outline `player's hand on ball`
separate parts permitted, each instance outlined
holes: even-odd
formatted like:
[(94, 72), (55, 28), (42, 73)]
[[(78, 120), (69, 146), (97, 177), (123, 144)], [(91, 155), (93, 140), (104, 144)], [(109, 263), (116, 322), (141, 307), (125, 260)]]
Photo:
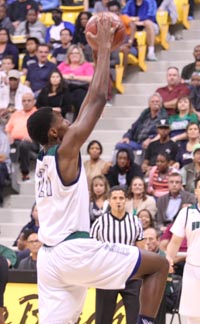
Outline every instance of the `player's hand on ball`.
[(102, 47), (111, 49), (111, 51), (114, 50), (120, 46), (125, 36), (125, 28), (122, 22), (119, 17), (115, 14), (108, 12), (104, 13), (101, 13), (93, 16), (88, 22), (86, 26), (86, 37), (90, 46), (91, 46), (93, 50), (98, 51), (100, 45)]

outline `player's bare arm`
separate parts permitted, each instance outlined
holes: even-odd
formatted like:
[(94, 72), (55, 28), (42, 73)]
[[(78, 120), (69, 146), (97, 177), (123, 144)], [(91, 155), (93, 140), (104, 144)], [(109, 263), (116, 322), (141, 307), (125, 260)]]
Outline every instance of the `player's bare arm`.
[[(69, 127), (58, 150), (58, 155), (60, 172), (63, 179), (66, 183), (72, 182), (77, 177), (78, 171), (78, 161), (80, 148), (92, 131), (102, 112), (103, 111), (106, 100), (108, 88), (109, 78), (110, 53), (112, 40), (115, 29), (111, 27), (111, 20), (106, 19), (103, 15), (97, 22), (97, 35), (89, 35), (97, 44), (101, 44), (97, 53), (97, 60), (94, 77), (90, 85), (88, 93), (83, 103), (76, 121)], [(107, 33), (109, 29), (111, 33)]]

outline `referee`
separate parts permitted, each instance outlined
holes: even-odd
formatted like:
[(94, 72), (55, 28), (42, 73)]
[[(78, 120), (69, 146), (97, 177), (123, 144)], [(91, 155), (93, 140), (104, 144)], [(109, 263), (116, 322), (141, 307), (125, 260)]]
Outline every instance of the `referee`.
[[(125, 209), (126, 197), (126, 193), (124, 188), (120, 186), (115, 186), (110, 189), (109, 198), (110, 212), (108, 212), (98, 218), (93, 225), (91, 229), (90, 236), (103, 242), (120, 243), (131, 245), (137, 245), (140, 249), (144, 247), (142, 240), (143, 240), (143, 231), (142, 226), (137, 217), (127, 213)], [(123, 303), (125, 308), (126, 318), (126, 324), (131, 324), (136, 323), (139, 311), (139, 300), (141, 280), (131, 280), (126, 283), (125, 288), (120, 290), (110, 290), (96, 289), (96, 324), (112, 324), (118, 293), (122, 296)]]

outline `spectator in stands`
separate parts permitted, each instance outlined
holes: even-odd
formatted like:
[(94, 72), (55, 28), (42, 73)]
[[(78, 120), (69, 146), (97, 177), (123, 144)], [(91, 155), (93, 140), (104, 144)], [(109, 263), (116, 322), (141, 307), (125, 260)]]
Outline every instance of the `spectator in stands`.
[(170, 138), (180, 146), (184, 145), (184, 141), (186, 143), (187, 135), (186, 129), (189, 123), (192, 122), (198, 124), (198, 119), (197, 115), (193, 112), (191, 102), (189, 98), (190, 97), (184, 96), (180, 97), (177, 101), (175, 114), (170, 116), (169, 118), (170, 130)]
[(150, 143), (145, 151), (144, 162), (143, 160), (142, 167), (142, 171), (148, 175), (151, 168), (153, 166), (156, 164), (156, 159), (159, 153), (165, 153), (169, 154), (170, 158), (170, 164), (171, 164), (175, 161), (178, 150), (178, 147), (176, 143), (171, 140), (170, 139), (169, 135), (170, 131), (170, 127), (167, 119), (161, 119), (157, 124), (157, 132), (160, 138), (156, 141)]
[(89, 12), (85, 11), (82, 11), (77, 17), (75, 24), (75, 29), (73, 37), (72, 43), (78, 45), (82, 48), (83, 51), (87, 61), (91, 62), (93, 61), (92, 52), (91, 48), (88, 43), (85, 34), (85, 28), (88, 21), (91, 17), (93, 15)]
[(2, 60), (1, 68), (0, 73), (0, 83), (1, 87), (2, 87), (8, 84), (9, 80), (8, 82), (8, 74), (10, 70), (14, 69), (14, 61), (13, 56), (9, 55), (5, 56), (4, 56)]
[(71, 95), (71, 102), (75, 109), (74, 116), (74, 121), (77, 116), (82, 103), (87, 93), (89, 85), (92, 79), (94, 72), (94, 66), (90, 63), (85, 61), (84, 53), (80, 47), (76, 45), (71, 45), (68, 50), (66, 57), (66, 61), (61, 63), (58, 67), (63, 76), (67, 81)]
[(118, 15), (123, 23), (126, 29), (126, 36), (124, 40), (122, 45), (120, 47), (120, 52), (124, 53), (123, 54), (123, 57), (124, 73), (125, 74), (128, 63), (128, 54), (133, 54), (131, 55), (137, 56), (136, 42), (134, 37), (135, 35), (136, 30), (136, 26), (131, 17), (121, 14), (121, 7), (120, 3), (116, 0), (112, 0), (114, 1), (109, 1), (107, 5), (109, 11)]
[(3, 193), (6, 179), (8, 179), (10, 171), (10, 160), (9, 156), (10, 152), (10, 147), (8, 138), (4, 131), (4, 128), (2, 124), (0, 122), (0, 207), (4, 206), (3, 205), (3, 197), (4, 199)]
[(21, 21), (25, 21), (26, 19), (27, 14), (28, 10), (34, 8), (37, 12), (39, 8), (38, 5), (38, 3), (33, 0), (17, 0), (8, 5), (8, 15), (13, 23), (14, 27), (16, 28), (19, 24)]
[(108, 10), (108, 9), (107, 5), (109, 0), (103, 0), (95, 2), (94, 7), (93, 13), (94, 11), (94, 13), (107, 12)]
[(31, 155), (35, 154), (39, 151), (38, 145), (32, 142), (29, 137), (26, 124), (29, 117), (31, 115), (36, 111), (35, 104), (34, 96), (29, 93), (24, 94), (22, 98), (23, 110), (17, 111), (12, 114), (6, 126), (6, 131), (8, 134), (13, 148), (16, 148), (16, 158), (15, 156), (16, 161), (20, 160), (20, 167), (22, 175), (22, 180), (25, 181), (30, 179), (29, 175), (30, 161)]
[(4, 294), (5, 290), (8, 280), (8, 265), (6, 259), (2, 256), (0, 256), (0, 280), (1, 284), (0, 289), (0, 324), (5, 324), (4, 317), (5, 308), (4, 307)]
[(37, 54), (38, 62), (32, 64), (28, 66), (28, 70), (25, 84), (31, 87), (31, 88), (35, 94), (37, 96), (39, 92), (42, 88), (46, 86), (46, 85), (48, 81), (50, 73), (56, 69), (56, 65), (53, 63), (48, 61), (49, 49), (48, 45), (44, 44), (40, 44), (38, 47)]
[(90, 223), (91, 225), (95, 222), (97, 218), (104, 214), (108, 209), (108, 199), (109, 185), (107, 179), (102, 175), (98, 175), (94, 177), (93, 177), (91, 181), (90, 192), (90, 202), (89, 209), (90, 219)]
[(157, 211), (155, 200), (154, 198), (146, 194), (146, 185), (143, 178), (139, 177), (134, 177), (132, 180), (128, 190), (126, 206), (126, 210), (131, 214), (134, 215), (138, 215), (139, 211), (147, 208), (154, 219)]
[(28, 70), (28, 66), (34, 63), (37, 63), (38, 61), (37, 55), (37, 51), (39, 43), (38, 39), (34, 37), (28, 37), (26, 41), (26, 53), (23, 58), (22, 67), (23, 74), (26, 75)]
[(23, 108), (22, 97), (25, 93), (29, 93), (32, 94), (32, 90), (28, 87), (20, 82), (20, 72), (16, 70), (10, 70), (8, 74), (8, 84), (1, 87), (0, 90), (0, 95), (1, 99), (0, 104), (0, 116), (4, 115), (4, 116), (8, 115), (14, 111), (17, 110), (22, 110)]
[(56, 71), (54, 71), (50, 74), (49, 79), (46, 86), (42, 89), (37, 98), (36, 105), (37, 108), (46, 107), (59, 107), (61, 110), (61, 114), (65, 119), (66, 113), (71, 112), (71, 106), (70, 93), (67, 84), (59, 70)]
[(156, 21), (156, 17), (155, 16), (151, 16), (150, 11), (151, 13), (151, 8), (148, 1), (146, 0), (129, 0), (123, 10), (123, 14), (130, 16), (136, 25), (138, 30), (145, 30), (147, 34), (147, 42), (148, 48), (147, 59), (150, 61), (156, 61), (157, 59), (155, 52), (154, 43), (155, 45), (155, 35), (159, 33), (159, 28)]
[(170, 24), (174, 25), (177, 21), (178, 17), (178, 15), (175, 3), (174, 4), (174, 0), (156, 0), (157, 6), (157, 10), (160, 11), (167, 11), (169, 15), (170, 19)]
[(15, 263), (16, 263), (17, 259), (15, 251), (14, 251), (11, 249), (3, 245), (0, 245), (0, 256), (4, 256), (5, 260), (6, 259), (8, 266), (8, 268), (10, 268), (14, 267)]
[[(31, 230), (36, 233), (38, 233), (39, 227), (39, 225), (38, 212), (36, 203), (34, 203), (31, 209), (30, 219), (31, 219), (28, 223), (24, 225), (20, 231), (20, 232), (16, 240), (14, 241), (13, 246), (17, 246), (20, 251), (24, 250), (25, 246), (24, 240), (23, 242), (21, 239), (21, 234), (25, 232), (27, 230)], [(20, 242), (17, 241), (21, 240), (20, 241)]]
[(25, 232), (25, 239), (27, 243), (27, 246), (30, 251), (30, 255), (20, 261), (18, 267), (18, 269), (25, 270), (36, 270), (37, 256), (39, 250), (42, 244), (38, 239), (38, 234), (31, 230), (29, 230)]
[(194, 111), (197, 115), (199, 120), (200, 120), (200, 72), (193, 72), (192, 74), (191, 81), (191, 85), (190, 96), (189, 96), (193, 107), (194, 109)]
[(153, 195), (156, 199), (165, 194), (169, 192), (168, 183), (169, 175), (173, 172), (173, 168), (170, 167), (170, 158), (168, 154), (166, 153), (160, 153), (157, 157), (156, 161), (156, 165), (151, 169), (149, 176), (149, 180), (148, 184), (147, 193)]
[(196, 144), (200, 143), (200, 132), (199, 125), (196, 123), (189, 123), (186, 128), (187, 140), (184, 144), (180, 147), (176, 156), (176, 162), (173, 166), (179, 169), (193, 161), (193, 150)]
[(85, 161), (84, 162), (84, 166), (86, 173), (88, 184), (89, 189), (91, 185), (91, 180), (96, 176), (100, 174), (103, 174), (103, 171), (107, 164), (107, 162), (102, 159), (101, 158), (101, 154), (103, 153), (103, 149), (102, 145), (99, 141), (95, 140), (91, 140), (93, 141), (90, 141), (87, 147), (87, 154), (89, 155), (89, 159)]
[(11, 55), (13, 56), (14, 60), (15, 68), (19, 67), (18, 66), (18, 54), (19, 52), (17, 47), (13, 44), (12, 45), (11, 39), (9, 33), (9, 31), (5, 28), (0, 27), (0, 66), (2, 61), (2, 60), (4, 56)]
[(40, 11), (45, 12), (51, 11), (51, 10), (56, 8), (59, 7), (60, 3), (60, 1), (58, 0), (50, 0), (52, 1), (46, 0), (34, 0), (39, 3), (39, 7)]
[(149, 107), (144, 110), (139, 117), (132, 125), (130, 129), (124, 134), (122, 140), (116, 145), (116, 149), (127, 148), (134, 150), (146, 149), (150, 143), (157, 140), (158, 138), (156, 126), (159, 120), (164, 119), (162, 118), (167, 118), (167, 113), (162, 107), (162, 97), (157, 93), (155, 93), (149, 97)]
[(195, 65), (196, 61), (200, 59), (200, 45), (196, 45), (194, 49), (193, 53), (195, 60), (194, 62), (187, 65), (183, 67), (181, 74), (181, 76), (182, 80), (186, 83), (189, 83), (193, 72), (195, 72)]
[(172, 173), (171, 173), (168, 180), (168, 184), (169, 192), (166, 194), (158, 198), (157, 203), (157, 209), (158, 207), (157, 216), (157, 224), (161, 231), (165, 230), (167, 225), (173, 222), (174, 219), (179, 212), (182, 207), (186, 204), (193, 204), (197, 201), (196, 200), (195, 196), (189, 192), (183, 190), (182, 183), (182, 178), (179, 172), (174, 172)]
[(4, 317), (4, 310), (5, 312), (4, 305), (4, 294), (7, 282), (8, 282), (8, 269), (13, 266), (16, 262), (16, 256), (15, 252), (5, 246), (1, 245), (0, 246), (0, 324), (5, 324)]
[(142, 209), (138, 212), (137, 216), (140, 220), (142, 224), (143, 230), (144, 230), (150, 227), (154, 227), (154, 220), (149, 210), (147, 209)]
[(184, 189), (192, 193), (194, 193), (194, 181), (196, 177), (200, 174), (200, 144), (196, 144), (194, 147), (193, 152), (193, 162), (190, 163), (184, 166), (180, 171), (182, 176)]
[(116, 163), (108, 169), (107, 173), (105, 173), (105, 175), (109, 183), (110, 187), (112, 187), (118, 185), (122, 186), (127, 189), (130, 185), (133, 178), (137, 176), (139, 177), (143, 177), (143, 174), (141, 170), (140, 166), (135, 163), (134, 162), (134, 157), (132, 151), (132, 150), (127, 149), (123, 148), (125, 149), (121, 149), (117, 152), (116, 159)]
[[(156, 253), (162, 256), (165, 256), (165, 252), (160, 249), (160, 232), (158, 231), (154, 228), (146, 228), (148, 229), (144, 230), (144, 237), (145, 249), (151, 252)], [(155, 320), (155, 324), (165, 324), (166, 322), (166, 302), (165, 295), (164, 295), (161, 302), (156, 319)]]
[(194, 11), (195, 1), (193, 0), (189, 0), (189, 7), (188, 20), (193, 20), (194, 18)]
[(47, 30), (46, 35), (46, 40), (45, 38), (46, 43), (48, 43), (52, 44), (54, 48), (59, 47), (61, 42), (60, 35), (60, 31), (64, 29), (64, 28), (68, 28), (73, 34), (74, 30), (74, 25), (71, 23), (66, 21), (62, 21), (62, 11), (60, 8), (56, 8), (52, 10), (52, 20), (54, 21), (54, 25), (50, 26)]
[(14, 32), (14, 27), (10, 19), (7, 15), (7, 10), (5, 5), (0, 5), (0, 28), (6, 28), (11, 36)]
[(21, 22), (20, 23), (15, 30), (14, 36), (15, 35), (23, 35), (27, 38), (32, 37), (37, 38), (40, 43), (45, 43), (46, 29), (45, 25), (38, 20), (37, 12), (36, 10), (32, 8), (33, 9), (29, 9), (27, 13), (26, 20)]
[(67, 51), (68, 49), (71, 45), (71, 40), (72, 42), (73, 35), (70, 29), (66, 28), (65, 28), (61, 30), (60, 34), (60, 38), (61, 46), (57, 48), (54, 49), (52, 55), (51, 61), (57, 65), (58, 65), (63, 62), (66, 58)]
[(163, 105), (166, 110), (167, 110), (168, 114), (168, 115), (172, 115), (175, 111), (176, 106), (177, 104), (177, 100), (181, 97), (190, 95), (189, 94), (189, 89), (186, 85), (181, 83), (180, 80), (179, 69), (176, 67), (169, 67), (167, 70), (167, 85), (164, 87), (159, 88), (156, 90), (161, 96), (163, 100)]

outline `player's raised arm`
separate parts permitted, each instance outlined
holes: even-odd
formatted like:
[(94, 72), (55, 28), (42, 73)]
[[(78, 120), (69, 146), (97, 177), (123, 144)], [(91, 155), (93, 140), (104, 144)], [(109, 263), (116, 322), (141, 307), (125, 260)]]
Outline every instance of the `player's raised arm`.
[(110, 63), (110, 54), (112, 41), (115, 29), (110, 27), (112, 22), (106, 15), (102, 14), (97, 20), (97, 35), (90, 34), (87, 36), (92, 38), (94, 43), (98, 44), (98, 51), (94, 54), (96, 58), (96, 63), (94, 76), (89, 88), (88, 93), (83, 103), (76, 121), (72, 124), (64, 137), (60, 149), (60, 153), (63, 149), (64, 153), (66, 149), (70, 146), (72, 155), (76, 155), (82, 145), (91, 133), (103, 110), (105, 105), (108, 91)]

